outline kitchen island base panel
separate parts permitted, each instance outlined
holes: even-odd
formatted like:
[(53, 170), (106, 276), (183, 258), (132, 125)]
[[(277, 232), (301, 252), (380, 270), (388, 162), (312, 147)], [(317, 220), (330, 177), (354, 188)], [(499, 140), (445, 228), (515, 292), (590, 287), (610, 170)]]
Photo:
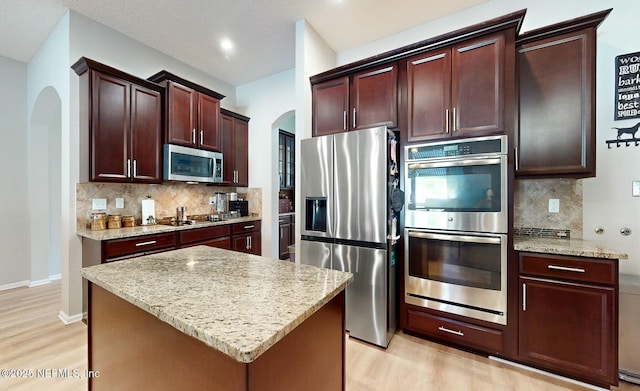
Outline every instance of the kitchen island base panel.
[(339, 294), (254, 361), (249, 363), (240, 362), (183, 333), (152, 315), (94, 284), (89, 282), (89, 300), (88, 337), (89, 369), (99, 372), (99, 376), (89, 379), (89, 391), (114, 390), (174, 390), (178, 389), (195, 390), (277, 390), (294, 389), (317, 390), (345, 390), (345, 376), (344, 291)]

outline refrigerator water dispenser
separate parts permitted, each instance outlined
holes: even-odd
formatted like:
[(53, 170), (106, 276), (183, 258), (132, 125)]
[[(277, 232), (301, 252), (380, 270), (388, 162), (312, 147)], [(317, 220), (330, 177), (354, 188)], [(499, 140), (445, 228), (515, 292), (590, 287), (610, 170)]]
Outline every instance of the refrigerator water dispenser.
[(308, 197), (305, 200), (306, 207), (305, 210), (306, 214), (305, 219), (305, 229), (308, 231), (312, 231), (327, 232), (327, 197), (312, 198)]

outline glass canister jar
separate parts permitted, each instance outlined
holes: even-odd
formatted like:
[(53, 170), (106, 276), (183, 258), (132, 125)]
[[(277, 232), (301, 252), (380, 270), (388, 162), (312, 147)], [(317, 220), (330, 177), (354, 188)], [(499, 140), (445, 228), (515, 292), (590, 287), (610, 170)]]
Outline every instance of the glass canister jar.
[(91, 214), (91, 217), (90, 222), (91, 230), (104, 230), (107, 228), (106, 217), (106, 213), (102, 212), (95, 212)]
[(121, 225), (122, 219), (122, 218), (121, 214), (113, 214), (108, 216), (108, 220), (107, 225), (108, 223), (108, 228), (111, 229), (121, 228), (122, 224)]
[(125, 227), (134, 227), (135, 225), (135, 217), (132, 215), (124, 215), (122, 219), (122, 226)]

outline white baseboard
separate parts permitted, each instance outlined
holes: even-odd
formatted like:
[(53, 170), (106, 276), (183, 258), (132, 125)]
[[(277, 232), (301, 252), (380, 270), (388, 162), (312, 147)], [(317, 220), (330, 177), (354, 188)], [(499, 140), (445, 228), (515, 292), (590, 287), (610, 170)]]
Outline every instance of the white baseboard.
[(590, 389), (598, 391), (610, 391), (604, 388), (593, 385), (569, 378), (561, 376), (555, 374), (517, 363), (493, 356), (489, 356), (489, 359), (505, 364), (513, 366), (522, 369), (541, 374), (557, 379), (574, 384)]
[(17, 288), (22, 287), (29, 286), (30, 282), (27, 280), (23, 281), (20, 281), (18, 282), (1, 285), (0, 286), (0, 291), (2, 291)]
[(46, 279), (31, 281), (30, 280), (28, 287), (30, 288), (48, 284), (52, 283), (50, 282), (52, 281), (48, 278)]
[(82, 321), (83, 317), (82, 313), (70, 316), (65, 313), (61, 310), (58, 315), (58, 318), (66, 325), (77, 322)]
[(0, 285), (0, 291), (2, 291), (22, 287), (30, 287), (28, 288), (35, 287), (45, 285), (57, 280), (61, 280), (61, 274), (57, 274), (50, 276), (46, 279), (37, 280), (33, 281), (26, 280), (8, 284)]

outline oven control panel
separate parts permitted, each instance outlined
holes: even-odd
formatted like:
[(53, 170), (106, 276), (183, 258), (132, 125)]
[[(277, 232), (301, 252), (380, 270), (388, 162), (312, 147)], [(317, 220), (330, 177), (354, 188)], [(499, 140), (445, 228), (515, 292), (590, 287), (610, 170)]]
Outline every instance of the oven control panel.
[(438, 142), (416, 145), (411, 145), (406, 147), (406, 161), (445, 158), (464, 156), (486, 155), (503, 154), (507, 154), (507, 140), (506, 136), (494, 136), (490, 137), (470, 138), (452, 141)]

